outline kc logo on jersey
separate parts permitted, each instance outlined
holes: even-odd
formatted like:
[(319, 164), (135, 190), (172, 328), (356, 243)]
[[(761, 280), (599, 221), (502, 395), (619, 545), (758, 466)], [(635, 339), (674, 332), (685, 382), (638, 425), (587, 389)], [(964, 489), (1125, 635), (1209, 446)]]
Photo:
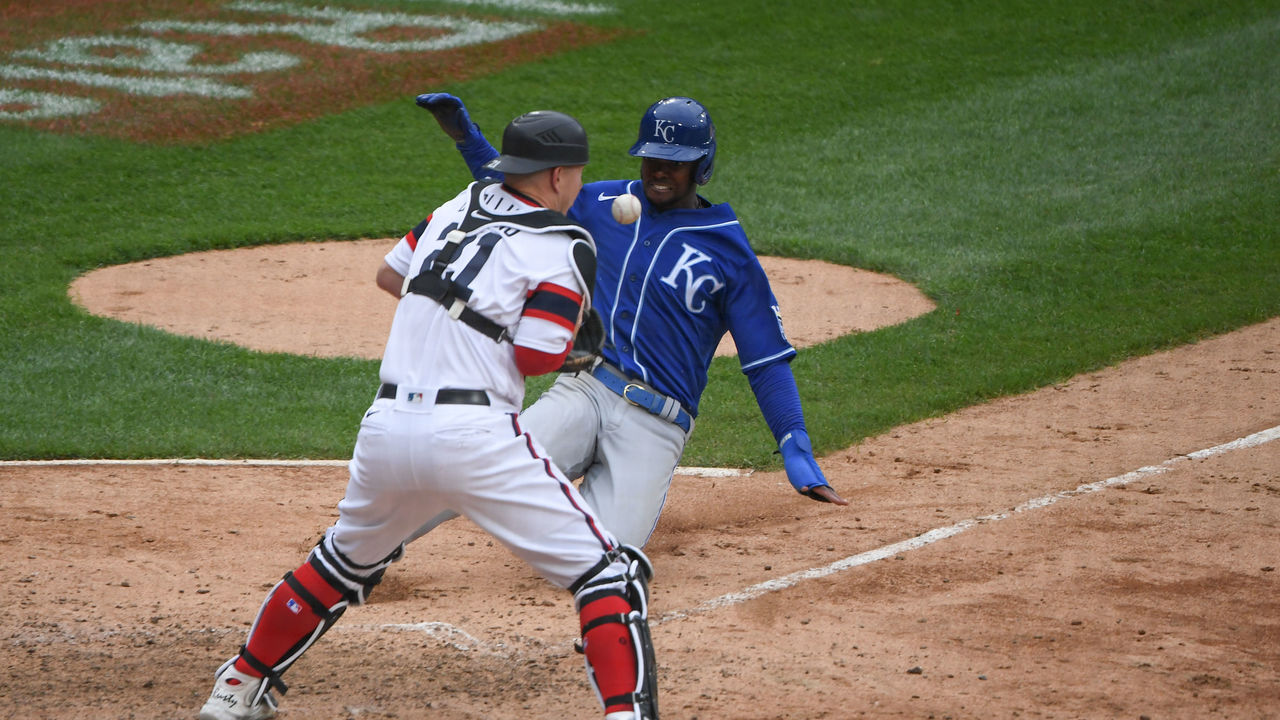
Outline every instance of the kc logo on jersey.
[(702, 313), (706, 305), (705, 301), (695, 302), (697, 293), (706, 285), (705, 293), (709, 295), (717, 292), (724, 287), (724, 283), (711, 274), (696, 276), (694, 267), (699, 263), (711, 261), (711, 257), (687, 244), (682, 244), (683, 250), (680, 258), (670, 272), (660, 280), (665, 284), (676, 290), (680, 289), (680, 280), (684, 281), (685, 304), (690, 313)]
[(787, 336), (784, 328), (780, 307), (777, 305), (772, 305), (771, 308), (775, 316), (781, 336), (784, 340), (787, 340)]

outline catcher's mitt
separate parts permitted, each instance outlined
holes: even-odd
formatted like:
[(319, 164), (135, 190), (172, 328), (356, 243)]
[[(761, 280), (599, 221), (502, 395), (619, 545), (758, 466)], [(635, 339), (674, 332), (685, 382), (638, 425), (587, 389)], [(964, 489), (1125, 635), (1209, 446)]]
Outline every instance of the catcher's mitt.
[(559, 369), (559, 372), (577, 372), (591, 369), (605, 341), (605, 335), (602, 320), (595, 308), (590, 308), (586, 314), (575, 336), (572, 348)]

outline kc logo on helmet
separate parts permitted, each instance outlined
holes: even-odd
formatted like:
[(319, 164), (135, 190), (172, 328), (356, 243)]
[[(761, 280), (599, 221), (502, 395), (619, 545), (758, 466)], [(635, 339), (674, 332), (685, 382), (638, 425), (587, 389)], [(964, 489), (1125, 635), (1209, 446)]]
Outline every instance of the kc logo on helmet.
[(669, 143), (674, 140), (674, 132), (676, 124), (669, 120), (655, 119), (655, 128), (654, 135), (661, 138), (663, 142)]

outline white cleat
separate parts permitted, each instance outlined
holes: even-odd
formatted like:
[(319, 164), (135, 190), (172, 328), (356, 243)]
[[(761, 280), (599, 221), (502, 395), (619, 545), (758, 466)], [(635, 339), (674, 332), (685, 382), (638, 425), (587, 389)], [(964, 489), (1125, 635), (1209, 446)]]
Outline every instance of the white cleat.
[(247, 675), (237, 670), (232, 663), (228, 663), (219, 670), (212, 693), (200, 711), (199, 720), (265, 720), (276, 715), (275, 699), (268, 693), (264, 693), (262, 698), (258, 703), (250, 705), (264, 679)]

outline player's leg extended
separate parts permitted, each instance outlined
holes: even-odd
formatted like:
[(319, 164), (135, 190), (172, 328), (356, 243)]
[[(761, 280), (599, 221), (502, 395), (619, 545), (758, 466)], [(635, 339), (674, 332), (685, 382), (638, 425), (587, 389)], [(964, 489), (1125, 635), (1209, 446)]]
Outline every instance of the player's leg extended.
[(460, 510), (554, 584), (574, 592), (584, 637), (588, 676), (607, 712), (635, 713), (636, 720), (656, 718), (656, 671), (647, 623), (647, 584), (650, 574), (649, 563), (637, 549), (623, 551), (575, 489), (553, 465), (535, 438), (518, 434), (511, 443), (489, 447), (489, 468), (473, 473), (467, 486), (469, 497), (460, 502)]
[(386, 567), (400, 557), (399, 550), (372, 566), (358, 566), (333, 548), (330, 530), (300, 567), (286, 575), (268, 594), (239, 653), (217, 670), (214, 690), (200, 714), (201, 720), (231, 720), (268, 718), (274, 715), (276, 701), (270, 690), (283, 694), (288, 690), (280, 675), (331, 627), (350, 605), (363, 603), (372, 589), (381, 579)]
[(665, 502), (675, 468), (678, 464), (688, 437), (680, 427), (627, 402), (591, 378), (593, 396), (602, 409), (604, 421), (595, 454), (595, 461), (587, 470), (581, 485), (582, 494), (604, 523), (623, 543), (643, 548), (654, 530)]
[(563, 374), (529, 407), (520, 414), (519, 421), (524, 430), (538, 440), (549, 454), (552, 460), (565, 476), (571, 479), (581, 477), (595, 460), (598, 436), (601, 431), (601, 418), (598, 405), (590, 393), (588, 382), (584, 374)]
[(648, 627), (648, 582), (652, 575), (651, 565), (642, 552), (631, 546), (624, 545), (607, 555), (600, 569), (591, 571), (571, 587), (580, 616), (583, 652), (588, 676), (606, 713), (606, 719), (632, 717), (636, 720), (652, 720), (658, 718), (657, 677), (653, 646)]
[[(404, 459), (381, 451), (381, 445), (394, 445), (387, 441), (388, 425), (384, 416), (371, 416), (362, 422), (346, 494), (341, 504), (339, 523), (329, 530), (301, 566), (289, 573), (269, 592), (239, 654), (218, 669), (213, 692), (199, 715), (202, 720), (258, 720), (275, 715), (275, 700), (270, 691), (286, 692), (281, 675), (339, 619), (349, 605), (362, 604), (389, 564), (399, 558), (403, 550), (396, 539), (405, 531), (391, 530), (384, 541), (372, 529), (390, 525), (392, 514), (412, 510), (396, 500), (395, 485), (402, 473), (393, 467)], [(343, 546), (340, 536), (343, 526), (363, 529), (366, 538)], [(354, 559), (347, 551), (350, 547), (358, 551)], [(411, 524), (413, 520), (401, 519), (400, 525)], [(424, 513), (434, 511), (430, 507), (419, 510)]]

